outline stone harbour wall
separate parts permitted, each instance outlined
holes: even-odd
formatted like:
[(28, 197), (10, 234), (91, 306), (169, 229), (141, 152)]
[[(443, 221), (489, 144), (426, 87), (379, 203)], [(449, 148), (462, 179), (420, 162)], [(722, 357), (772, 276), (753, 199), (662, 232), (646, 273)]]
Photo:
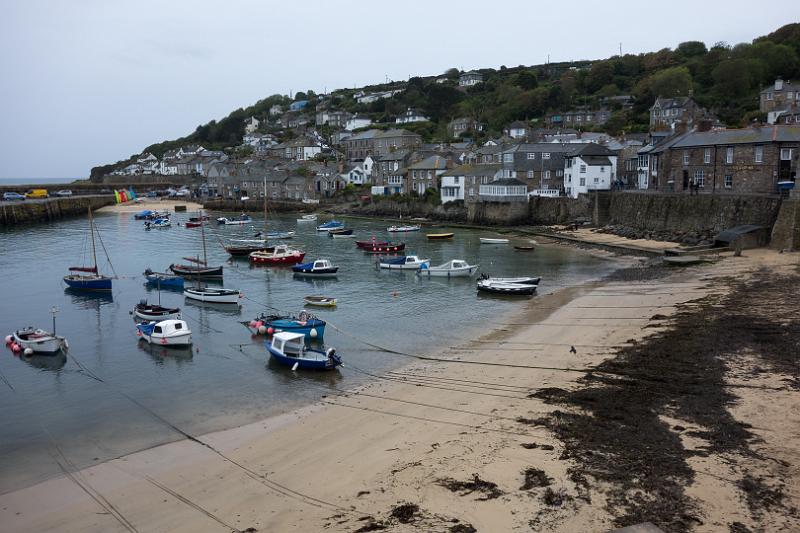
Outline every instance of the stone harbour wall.
[(30, 223), (47, 222), (71, 216), (85, 216), (90, 206), (94, 210), (116, 203), (113, 195), (96, 195), (94, 196), (86, 196), (55, 198), (36, 200), (28, 200), (17, 202), (0, 202), (0, 225), (7, 226)]

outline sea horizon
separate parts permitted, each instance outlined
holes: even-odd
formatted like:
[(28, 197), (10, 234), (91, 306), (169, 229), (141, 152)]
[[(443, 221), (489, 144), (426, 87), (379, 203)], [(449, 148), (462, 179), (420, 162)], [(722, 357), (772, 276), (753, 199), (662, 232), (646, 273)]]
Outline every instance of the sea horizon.
[(0, 185), (5, 186), (39, 184), (45, 185), (50, 184), (59, 184), (70, 183), (77, 180), (87, 179), (86, 178), (74, 177), (41, 177), (39, 178), (0, 178)]

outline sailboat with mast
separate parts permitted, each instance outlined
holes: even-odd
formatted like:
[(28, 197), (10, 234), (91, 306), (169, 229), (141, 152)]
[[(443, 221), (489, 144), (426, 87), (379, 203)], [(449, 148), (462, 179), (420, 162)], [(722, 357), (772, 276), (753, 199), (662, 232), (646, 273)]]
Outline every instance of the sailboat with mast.
[[(93, 262), (92, 266), (74, 266), (69, 268), (70, 274), (62, 278), (68, 287), (75, 290), (100, 291), (112, 291), (112, 278), (107, 276), (101, 275), (98, 270), (95, 237), (95, 233), (96, 229), (93, 220), (92, 211), (89, 207), (88, 212), (89, 229), (92, 248), (92, 258)], [(103, 248), (110, 266), (111, 263), (104, 246)]]
[(185, 277), (204, 278), (222, 278), (223, 274), (223, 266), (208, 266), (207, 253), (205, 239), (204, 224), (201, 228), (201, 235), (203, 251), (203, 258), (195, 257), (182, 257), (191, 264), (171, 264), (169, 268), (174, 274)]
[(233, 257), (248, 257), (252, 252), (259, 251), (264, 251), (273, 252), (273, 247), (266, 246), (268, 239), (288, 239), (294, 236), (294, 231), (282, 232), (268, 232), (267, 194), (267, 182), (265, 176), (263, 185), (264, 195), (263, 207), (264, 225), (263, 232), (259, 233), (252, 239), (230, 239), (227, 245), (220, 241), (224, 249)]

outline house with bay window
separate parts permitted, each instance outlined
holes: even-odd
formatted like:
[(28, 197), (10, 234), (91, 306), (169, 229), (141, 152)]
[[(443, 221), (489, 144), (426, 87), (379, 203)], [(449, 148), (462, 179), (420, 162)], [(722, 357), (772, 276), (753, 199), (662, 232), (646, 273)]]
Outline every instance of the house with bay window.
[(566, 195), (576, 198), (581, 194), (601, 190), (611, 190), (613, 182), (616, 178), (617, 154), (603, 146), (593, 143), (588, 143), (579, 146), (565, 154), (563, 187)]

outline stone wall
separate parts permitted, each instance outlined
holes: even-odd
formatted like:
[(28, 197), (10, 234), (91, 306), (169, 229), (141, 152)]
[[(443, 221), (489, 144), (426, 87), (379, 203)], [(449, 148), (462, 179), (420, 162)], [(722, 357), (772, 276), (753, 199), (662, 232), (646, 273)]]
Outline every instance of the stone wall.
[(85, 196), (62, 198), (53, 198), (45, 200), (28, 200), (20, 202), (3, 202), (0, 206), (0, 225), (9, 226), (20, 224), (51, 221), (70, 216), (81, 216), (86, 214), (90, 206), (94, 210), (101, 207), (114, 204), (115, 200), (113, 196), (106, 195)]
[(796, 190), (792, 192), (791, 197), (783, 201), (775, 224), (772, 233), (770, 246), (775, 249), (781, 250), (794, 251), (800, 250), (800, 190)]
[(467, 209), (467, 219), (470, 223), (490, 225), (515, 225), (528, 223), (529, 219), (529, 202), (525, 201), (515, 202), (499, 202), (481, 201), (468, 204)]
[[(264, 208), (263, 199), (253, 198), (244, 202), (237, 199), (232, 200), (226, 199), (212, 199), (206, 200), (203, 204), (204, 210), (219, 211), (229, 211), (262, 213)], [(270, 200), (268, 204), (268, 212), (312, 212), (319, 206), (316, 204), (305, 204), (301, 202), (278, 200)]]
[(780, 198), (768, 196), (712, 195), (664, 194), (651, 194), (619, 192), (611, 195), (609, 210), (609, 223), (649, 231), (688, 232), (718, 232), (724, 229), (745, 224), (752, 224), (773, 227), (780, 207)]
[(534, 197), (530, 199), (529, 220), (530, 223), (536, 225), (542, 225), (565, 224), (583, 218), (591, 218), (593, 213), (593, 203), (588, 195), (581, 195), (578, 199), (574, 199), (567, 197), (547, 198), (549, 197)]

